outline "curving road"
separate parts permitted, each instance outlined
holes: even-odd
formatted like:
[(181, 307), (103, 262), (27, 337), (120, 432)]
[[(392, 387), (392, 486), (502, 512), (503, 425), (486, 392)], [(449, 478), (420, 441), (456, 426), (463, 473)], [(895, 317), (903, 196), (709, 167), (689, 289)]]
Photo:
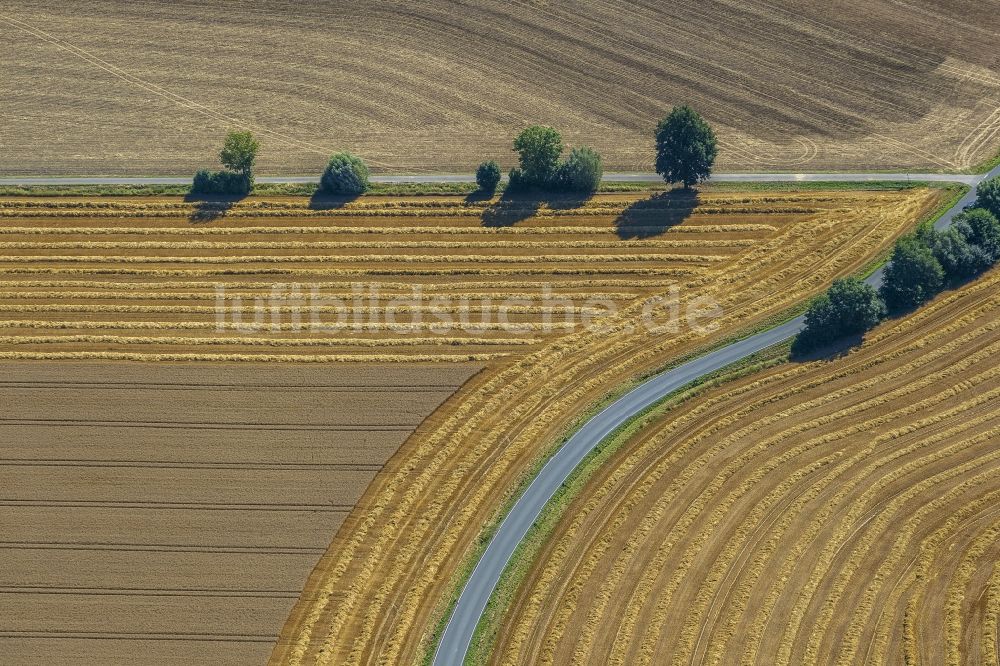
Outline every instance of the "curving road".
[[(549, 499), (590, 451), (610, 434), (642, 411), (683, 386), (796, 335), (803, 328), (804, 318), (798, 317), (777, 327), (741, 340), (651, 378), (615, 401), (589, 420), (552, 456), (503, 520), (465, 585), (446, 626), (434, 658), (434, 666), (459, 666), (463, 663), (474, 633), (487, 603), (508, 562)], [(803, 181), (832, 180), (832, 174), (801, 174), (796, 176), (780, 175), (721, 175), (718, 180), (799, 180)], [(913, 180), (944, 180), (974, 185), (985, 178), (1000, 175), (1000, 166), (985, 176), (943, 176), (939, 174), (914, 174)], [(955, 215), (975, 200), (974, 188), (936, 222), (938, 229), (950, 225)], [(836, 180), (883, 180), (890, 177), (886, 174), (840, 174)], [(875, 287), (881, 283), (882, 272), (881, 268), (866, 280)]]

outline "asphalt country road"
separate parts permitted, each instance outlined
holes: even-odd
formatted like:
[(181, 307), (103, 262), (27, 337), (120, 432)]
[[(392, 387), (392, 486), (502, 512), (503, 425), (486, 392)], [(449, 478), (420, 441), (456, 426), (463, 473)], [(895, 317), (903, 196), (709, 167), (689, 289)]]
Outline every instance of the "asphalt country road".
[[(615, 401), (585, 423), (547, 462), (503, 520), (467, 581), (441, 637), (434, 659), (435, 666), (458, 666), (463, 664), (476, 628), (487, 604), (507, 564), (548, 501), (584, 458), (603, 440), (634, 417), (681, 387), (795, 336), (804, 327), (804, 317), (800, 316), (779, 326), (738, 341), (650, 378)], [(949, 176), (918, 174), (911, 176), (915, 180), (943, 180), (974, 185), (983, 179), (1000, 175), (1000, 166), (984, 176)], [(943, 228), (951, 224), (954, 217), (975, 200), (974, 188), (936, 221), (935, 228)], [(832, 174), (801, 174), (794, 178), (763, 175), (738, 177), (742, 180), (829, 180)], [(890, 177), (886, 174), (844, 174), (846, 180), (884, 180)], [(883, 271), (879, 269), (865, 281), (877, 287), (881, 283)], [(720, 176), (719, 180), (729, 180), (731, 176)]]
[[(904, 180), (945, 182), (976, 183), (982, 176), (933, 173), (929, 174), (887, 173), (754, 173), (717, 174), (709, 181), (722, 182), (847, 182), (870, 181), (900, 181)], [(191, 177), (20, 177), (0, 178), (0, 186), (63, 185), (186, 185), (191, 183)], [(454, 174), (450, 175), (376, 175), (371, 177), (371, 182), (391, 184), (424, 183), (475, 183), (474, 174)], [(602, 178), (606, 182), (662, 182), (661, 178), (655, 173), (608, 173)], [(262, 176), (255, 178), (256, 182), (264, 184), (289, 184), (318, 183), (318, 177), (299, 176), (285, 177), (272, 177)]]

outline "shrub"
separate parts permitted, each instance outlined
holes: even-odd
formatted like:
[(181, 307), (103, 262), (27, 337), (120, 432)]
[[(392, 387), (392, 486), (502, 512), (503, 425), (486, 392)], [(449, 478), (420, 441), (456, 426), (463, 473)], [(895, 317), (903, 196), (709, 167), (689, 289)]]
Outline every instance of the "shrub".
[(501, 179), (501, 171), (497, 162), (491, 160), (480, 164), (476, 172), (476, 181), (480, 190), (485, 193), (492, 194), (496, 191)]
[(369, 189), (369, 171), (362, 159), (347, 152), (335, 153), (330, 159), (320, 179), (320, 191), (326, 194), (337, 195), (361, 195)]
[(717, 141), (712, 129), (697, 112), (686, 106), (673, 107), (670, 114), (659, 123), (656, 132), (656, 155), (655, 170), (668, 183), (682, 182), (686, 189), (706, 179), (710, 176), (717, 153)]
[(191, 194), (212, 195), (228, 195), (245, 196), (253, 189), (254, 179), (253, 168), (259, 146), (250, 131), (239, 132), (229, 131), (219, 155), (221, 163), (230, 171), (219, 171), (199, 170), (194, 177), (191, 190)]
[(874, 288), (857, 278), (846, 278), (835, 281), (827, 293), (813, 300), (809, 307), (805, 316), (805, 327), (793, 344), (793, 352), (798, 353), (806, 352), (829, 344), (844, 337), (862, 334), (876, 325), (886, 314), (886, 306)]
[(945, 274), (941, 264), (935, 257), (928, 244), (915, 234), (900, 239), (895, 246), (892, 257), (885, 270), (881, 293), (882, 297), (890, 311), (896, 312), (916, 307), (934, 296), (943, 288)]
[(1000, 218), (1000, 175), (991, 179), (981, 182), (977, 188), (977, 199), (975, 203), (975, 207), (985, 209), (989, 211), (995, 216)]
[(227, 171), (219, 171), (199, 170), (194, 177), (191, 190), (192, 194), (211, 195), (223, 195), (246, 196), (251, 190), (251, 182), (244, 174)]
[(603, 172), (602, 160), (600, 155), (590, 147), (579, 147), (572, 150), (567, 160), (559, 166), (556, 181), (556, 188), (563, 191), (586, 192), (595, 192), (599, 188)]
[(551, 185), (557, 171), (558, 161), (563, 149), (561, 136), (554, 128), (546, 126), (536, 125), (527, 128), (514, 140), (513, 145), (514, 150), (519, 153), (519, 160), (521, 175), (520, 183), (528, 187), (545, 187)]

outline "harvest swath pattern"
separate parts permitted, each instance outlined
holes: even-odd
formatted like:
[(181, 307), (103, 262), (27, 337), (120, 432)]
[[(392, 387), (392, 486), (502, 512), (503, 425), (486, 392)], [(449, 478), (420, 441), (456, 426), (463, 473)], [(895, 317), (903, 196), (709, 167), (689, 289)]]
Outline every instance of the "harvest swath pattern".
[[(797, 206), (814, 197), (829, 200), (830, 212), (803, 216), (796, 223), (779, 213), (761, 214), (759, 218), (780, 228), (721, 268), (685, 279), (681, 301), (706, 296), (718, 302), (722, 310), (717, 329), (705, 337), (686, 331), (670, 336), (633, 328), (641, 306), (636, 302), (604, 322), (603, 331), (576, 331), (508, 364), (488, 368), (463, 387), (449, 403), (424, 423), (399, 451), (400, 467), (377, 476), (321, 563), (314, 572), (278, 644), (275, 661), (299, 664), (413, 663), (419, 660), (455, 583), (456, 571), (475, 549), (477, 537), (541, 455), (545, 446), (555, 443), (574, 418), (616, 386), (720, 342), (737, 332), (756, 327), (826, 287), (833, 278), (855, 271), (890, 246), (902, 232), (937, 208), (947, 194), (941, 191), (920, 189), (891, 193), (851, 192), (803, 194)], [(718, 225), (729, 216), (712, 215)]]
[[(844, 220), (864, 214), (891, 215), (896, 205), (918, 205), (929, 196), (926, 191), (905, 192), (780, 193), (755, 195), (703, 194), (699, 202), (686, 196), (600, 195), (580, 205), (528, 201), (474, 202), (459, 197), (369, 198), (333, 205), (310, 204), (307, 199), (249, 199), (236, 203), (130, 199), (100, 200), (10, 198), (0, 202), (0, 356), (11, 358), (74, 358), (274, 360), (484, 360), (537, 349), (549, 338), (572, 331), (566, 315), (600, 317), (606, 313), (605, 300), (619, 309), (675, 284), (685, 287), (724, 278), (761, 243), (808, 233), (819, 239), (840, 233)], [(381, 300), (368, 301), (369, 286), (377, 287)], [(502, 317), (519, 328), (509, 331)], [(423, 290), (412, 299), (414, 284)], [(552, 301), (541, 298), (551, 288)]]
[(835, 361), (784, 366), (729, 384), (667, 411), (598, 471), (566, 513), (511, 607), (492, 661), (499, 664), (542, 663), (647, 664), (717, 663), (800, 664), (837, 663), (997, 665), (1000, 537), (1000, 356), (1000, 275), (994, 274), (941, 298), (920, 312), (875, 330), (861, 349)]

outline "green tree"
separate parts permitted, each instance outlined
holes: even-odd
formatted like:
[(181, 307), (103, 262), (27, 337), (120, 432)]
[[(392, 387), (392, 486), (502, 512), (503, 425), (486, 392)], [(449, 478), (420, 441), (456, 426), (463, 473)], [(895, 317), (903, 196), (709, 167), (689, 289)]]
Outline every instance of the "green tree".
[(320, 191), (326, 194), (351, 196), (363, 194), (370, 188), (369, 177), (370, 173), (368, 168), (362, 159), (347, 152), (342, 152), (332, 155), (320, 179)]
[(974, 205), (978, 208), (983, 208), (989, 211), (995, 216), (1000, 218), (1000, 175), (991, 179), (981, 182), (977, 188), (977, 199)]
[(709, 177), (717, 154), (717, 144), (715, 135), (712, 129), (699, 114), (686, 105), (673, 108), (670, 114), (659, 123), (656, 132), (656, 172), (662, 176), (667, 183), (681, 182), (688, 189)]
[(969, 244), (979, 247), (989, 259), (991, 265), (1000, 259), (1000, 222), (995, 215), (985, 208), (974, 208), (957, 215), (953, 222), (954, 227), (958, 230)]
[(835, 281), (827, 293), (813, 300), (810, 304), (805, 317), (805, 329), (797, 336), (792, 349), (797, 353), (809, 351), (832, 343), (839, 339), (864, 333), (876, 325), (886, 314), (886, 306), (874, 288), (857, 278), (850, 277)]
[(915, 234), (900, 239), (895, 246), (892, 257), (885, 270), (883, 282), (880, 293), (890, 311), (896, 312), (916, 307), (936, 295), (943, 287), (945, 273), (940, 262), (936, 259), (930, 247)]
[(496, 191), (501, 179), (501, 171), (497, 162), (492, 160), (481, 163), (477, 169), (476, 174), (476, 181), (480, 190), (485, 193), (492, 194)]
[(602, 158), (596, 151), (588, 147), (573, 148), (566, 161), (558, 167), (557, 185), (560, 190), (593, 193), (599, 188), (603, 172)]
[(253, 168), (259, 148), (259, 144), (250, 131), (237, 132), (229, 131), (219, 155), (221, 163), (228, 169), (244, 176), (251, 185), (254, 179)]
[(561, 135), (552, 127), (536, 125), (527, 128), (520, 133), (513, 143), (513, 150), (519, 154), (520, 172), (519, 183), (528, 186), (544, 187), (550, 185), (556, 173), (560, 156), (563, 150)]
[(925, 236), (925, 240), (928, 244), (934, 256), (941, 265), (948, 279), (954, 281), (958, 281), (970, 278), (988, 268), (989, 264), (983, 252), (976, 246), (971, 245), (959, 228), (953, 226), (943, 232), (932, 232)]

